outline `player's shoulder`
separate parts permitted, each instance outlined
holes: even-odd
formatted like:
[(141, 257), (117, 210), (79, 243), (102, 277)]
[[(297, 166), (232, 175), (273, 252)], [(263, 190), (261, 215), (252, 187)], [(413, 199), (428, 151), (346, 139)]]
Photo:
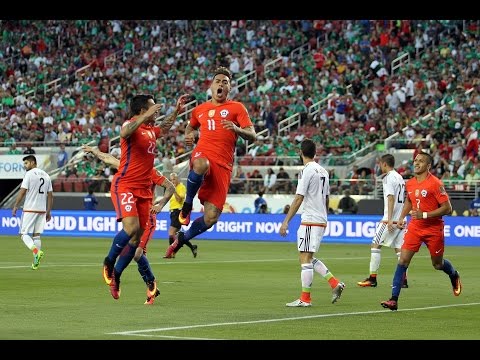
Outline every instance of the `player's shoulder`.
[(431, 173), (429, 173), (429, 174), (425, 180), (426, 184), (433, 186), (440, 185), (444, 184), (443, 183), (442, 180), (437, 177)]
[(33, 173), (32, 170), (34, 169), (30, 169), (30, 170), (25, 172), (24, 177), (24, 178), (31, 177)]
[(227, 100), (221, 106), (231, 109), (235, 111), (242, 111), (247, 108), (245, 106), (242, 102), (241, 102), (233, 100)]
[(239, 106), (244, 106), (242, 102), (234, 100), (228, 100), (224, 103), (228, 105)]
[(136, 120), (133, 118), (129, 119), (128, 119), (123, 122), (121, 126), (122, 128), (131, 123)]
[(42, 170), (45, 177), (49, 180), (51, 180), (51, 177), (50, 176), (46, 171)]
[(316, 164), (315, 167), (315, 168), (319, 169), (319, 171), (323, 174), (327, 176), (329, 176), (329, 174), (328, 170), (321, 165), (315, 162), (312, 163)]
[(50, 177), (48, 173), (42, 169), (36, 168), (35, 171), (38, 177), (40, 178), (40, 177), (45, 179), (50, 180)]
[(403, 182), (405, 181), (403, 177), (394, 169), (392, 170), (386, 174), (385, 178), (388, 180), (386, 181)]
[(308, 172), (319, 172), (328, 174), (328, 171), (322, 166), (316, 162), (315, 161), (311, 161), (307, 163), (306, 163), (304, 167), (304, 170)]
[(207, 110), (214, 107), (213, 103), (209, 100), (209, 101), (204, 102), (196, 106), (193, 110), (193, 112), (195, 112)]
[(213, 108), (214, 108), (214, 106), (211, 101), (207, 101), (205, 102), (200, 104), (194, 107), (191, 114), (192, 114), (192, 117), (197, 117), (201, 114), (205, 113)]
[(405, 185), (409, 187), (411, 186), (415, 186), (417, 183), (417, 181), (415, 177), (413, 177), (405, 181)]
[(152, 181), (157, 185), (161, 185), (166, 178), (165, 177), (161, 172), (154, 168), (152, 172)]
[(431, 182), (440, 183), (442, 182), (441, 179), (434, 175), (435, 174), (430, 173), (428, 177), (427, 176), (427, 180)]

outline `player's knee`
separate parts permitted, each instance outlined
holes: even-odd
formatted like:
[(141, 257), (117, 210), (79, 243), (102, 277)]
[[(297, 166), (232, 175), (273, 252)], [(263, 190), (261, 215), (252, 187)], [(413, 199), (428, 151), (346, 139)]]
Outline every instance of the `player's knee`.
[(137, 234), (138, 230), (134, 225), (124, 225), (123, 227), (123, 231), (131, 238), (135, 236)]
[(206, 173), (209, 168), (209, 164), (208, 159), (204, 158), (200, 158), (193, 161), (193, 169), (195, 173), (200, 174), (202, 175)]
[(214, 214), (205, 214), (204, 217), (204, 221), (206, 225), (210, 228), (211, 227), (215, 224), (216, 224), (219, 218), (220, 217)]
[(141, 231), (140, 225), (138, 219), (130, 218), (126, 219), (125, 218), (123, 222), (122, 220), (123, 231), (124, 231), (131, 237), (138, 236), (140, 233), (140, 229)]
[(398, 259), (398, 264), (402, 266), (408, 267), (410, 263), (410, 261), (405, 259), (403, 259), (400, 255), (399, 261)]
[(134, 261), (138, 262), (144, 253), (143, 249), (139, 247), (136, 250), (135, 254), (133, 260), (134, 258)]

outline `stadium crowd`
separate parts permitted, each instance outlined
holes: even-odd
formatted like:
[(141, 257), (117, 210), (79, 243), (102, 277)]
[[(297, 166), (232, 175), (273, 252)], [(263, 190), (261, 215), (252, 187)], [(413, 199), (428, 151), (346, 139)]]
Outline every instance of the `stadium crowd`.
[[(173, 110), (172, 100), (180, 92), (188, 92), (200, 103), (207, 99), (208, 72), (217, 65), (227, 66), (237, 79), (254, 71), (254, 80), (239, 86), (230, 96), (246, 105), (257, 132), (268, 129), (249, 150), (240, 141), (238, 153), (239, 165), (289, 165), (286, 159), (298, 157), (296, 147), (306, 136), (316, 141), (318, 158), (326, 165), (349, 165), (357, 152), (397, 134), (390, 144), (397, 148), (427, 148), (435, 159), (434, 170), (445, 182), (468, 187), (469, 182), (480, 179), (478, 131), (480, 127), (479, 68), (479, 36), (477, 22), (412, 20), (300, 20), (288, 21), (258, 20), (218, 21), (198, 20), (146, 21), (88, 20), (2, 21), (0, 46), (0, 144), (16, 153), (19, 147), (56, 146), (60, 144), (77, 147), (86, 143), (98, 144), (102, 151), (118, 152), (118, 146), (109, 147), (110, 141), (118, 136), (121, 124), (128, 117), (126, 104), (132, 95), (145, 92), (154, 94), (164, 106), (161, 113), (168, 114)], [(183, 139), (186, 122), (176, 122), (169, 135), (158, 142), (158, 164), (167, 169), (174, 165), (176, 158), (187, 151)], [(341, 193), (347, 186), (353, 195), (372, 192), (371, 180), (380, 175), (375, 169), (359, 173), (352, 167), (347, 178), (356, 182), (336, 183), (335, 176), (331, 176), (332, 188)], [(111, 178), (112, 170), (101, 165), (85, 161), (67, 165), (64, 176), (86, 177), (92, 181)], [(242, 176), (259, 179), (248, 191), (283, 192), (290, 190), (264, 178), (268, 173), (253, 172)], [(278, 122), (296, 114), (300, 115), (300, 126), (285, 134), (278, 134)], [(409, 53), (409, 61), (397, 69), (391, 69), (392, 61), (404, 53)], [(329, 101), (313, 115), (308, 108), (330, 95)], [(407, 178), (412, 170), (412, 161), (403, 165)], [(281, 58), (266, 70), (264, 65)], [(94, 191), (103, 191), (101, 184)]]

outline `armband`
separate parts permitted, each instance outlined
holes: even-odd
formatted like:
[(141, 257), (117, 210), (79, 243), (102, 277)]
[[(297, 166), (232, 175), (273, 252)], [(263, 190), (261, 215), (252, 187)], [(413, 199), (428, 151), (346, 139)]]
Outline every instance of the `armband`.
[(427, 212), (423, 212), (422, 215), (423, 219), (427, 219)]

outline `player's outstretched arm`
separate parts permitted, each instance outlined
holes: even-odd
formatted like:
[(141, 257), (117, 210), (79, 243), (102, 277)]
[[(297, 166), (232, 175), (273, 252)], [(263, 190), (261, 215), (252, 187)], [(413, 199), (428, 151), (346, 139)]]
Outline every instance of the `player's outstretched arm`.
[(102, 152), (97, 148), (93, 148), (87, 145), (82, 145), (82, 148), (84, 152), (93, 154), (96, 157), (105, 163), (105, 164), (110, 165), (117, 169), (119, 168), (120, 162), (119, 160), (110, 154)]
[(183, 108), (187, 100), (191, 96), (187, 94), (183, 94), (177, 101), (175, 110), (172, 113), (165, 117), (163, 121), (159, 125), (162, 130), (163, 134), (164, 133), (170, 129)]
[(155, 213), (159, 213), (168, 202), (174, 193), (175, 191), (175, 187), (171, 181), (165, 178), (163, 182), (160, 186), (162, 186), (165, 190), (164, 195), (152, 208), (152, 212)]
[(197, 130), (192, 126), (188, 123), (185, 129), (185, 134), (184, 136), (185, 144), (188, 148), (192, 147), (195, 141), (195, 138), (197, 134)]
[(160, 110), (161, 106), (161, 104), (156, 104), (154, 105), (153, 105), (146, 111), (143, 114), (137, 115), (135, 121), (132, 121), (122, 127), (120, 132), (120, 136), (123, 138), (127, 138), (133, 134), (142, 124), (149, 120), (149, 118), (153, 116), (156, 112)]

